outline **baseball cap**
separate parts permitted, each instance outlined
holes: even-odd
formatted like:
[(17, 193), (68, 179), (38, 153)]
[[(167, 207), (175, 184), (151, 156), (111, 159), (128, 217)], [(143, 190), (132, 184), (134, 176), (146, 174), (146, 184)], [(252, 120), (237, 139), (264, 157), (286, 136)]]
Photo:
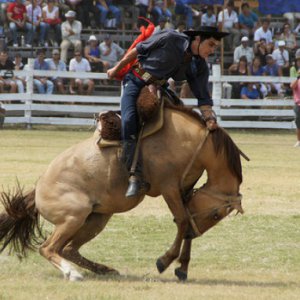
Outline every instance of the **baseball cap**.
[(60, 51), (57, 49), (53, 49), (52, 52), (52, 54), (60, 54)]
[(247, 36), (243, 36), (245, 37), (242, 37), (241, 42), (248, 42), (249, 40)]
[(71, 10), (69, 10), (65, 15), (66, 18), (71, 17), (75, 17), (76, 16), (76, 12)]
[(278, 42), (278, 46), (285, 46), (285, 41), (281, 40)]
[(95, 35), (91, 35), (88, 40), (89, 41), (97, 41), (97, 39)]

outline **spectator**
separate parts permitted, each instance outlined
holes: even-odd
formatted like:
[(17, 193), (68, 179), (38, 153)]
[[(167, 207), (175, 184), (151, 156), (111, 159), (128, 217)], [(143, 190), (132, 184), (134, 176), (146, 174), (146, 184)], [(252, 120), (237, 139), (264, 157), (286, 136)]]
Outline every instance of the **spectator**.
[(91, 67), (91, 71), (94, 72), (106, 72), (108, 68), (109, 64), (108, 62), (105, 62), (100, 59), (100, 51), (98, 41), (96, 37), (97, 36), (92, 35), (89, 37), (88, 44), (85, 46), (84, 51), (84, 56), (89, 62)]
[(119, 60), (124, 54), (125, 51), (117, 44), (113, 42), (110, 35), (108, 35), (104, 38), (104, 42), (100, 43), (99, 49), (100, 47), (100, 56), (101, 60), (105, 63), (108, 63), (108, 68), (112, 68)]
[(294, 109), (295, 115), (296, 131), (297, 141), (294, 147), (300, 147), (300, 72), (298, 72), (298, 76), (297, 79), (292, 82), (290, 86), (293, 91), (293, 95), (295, 104)]
[(294, 29), (293, 32), (298, 35), (300, 35), (300, 18), (298, 19), (297, 20), (297, 24)]
[(260, 58), (262, 66), (265, 66), (266, 64), (266, 56), (269, 54), (271, 54), (270, 50), (272, 49), (268, 48), (267, 47), (267, 46), (265, 38), (261, 38), (260, 41), (254, 44), (254, 54)]
[[(150, 0), (136, 0), (135, 3), (136, 6), (138, 10), (138, 16), (146, 18), (149, 18), (148, 14), (149, 15), (151, 11), (151, 4)], [(143, 25), (147, 25), (144, 20), (140, 19), (138, 21), (138, 27), (142, 26)]]
[[(255, 57), (249, 67), (249, 74), (252, 76), (263, 76), (264, 72), (264, 68), (261, 64), (261, 61), (259, 57)], [(267, 92), (268, 93), (266, 85), (260, 82), (260, 85), (256, 84), (257, 88), (260, 92), (263, 97), (267, 96)]]
[(234, 10), (234, 1), (229, 0), (231, 1), (228, 1), (226, 6), (227, 8), (220, 12), (218, 16), (218, 25), (221, 31), (230, 32), (231, 34), (224, 38), (224, 47), (227, 49), (232, 49), (238, 46), (240, 39), (240, 34), (238, 20), (238, 16), (236, 12)]
[(283, 16), (288, 22), (291, 26), (293, 29), (295, 26), (296, 20), (299, 20), (300, 18), (300, 13), (298, 12), (299, 13), (293, 12), (288, 12), (283, 15)]
[(290, 77), (293, 77), (294, 78), (298, 76), (298, 72), (300, 71), (300, 53), (297, 53), (299, 54), (295, 56), (295, 61), (294, 65), (290, 68)]
[[(45, 59), (49, 66), (49, 69), (53, 71), (67, 71), (66, 65), (60, 58), (60, 52), (58, 49), (54, 49), (52, 52), (52, 58)], [(52, 82), (53, 82), (55, 87), (59, 94), (66, 94), (66, 89), (65, 91), (64, 83), (65, 83), (63, 78), (54, 76), (56, 77), (54, 77), (51, 78)]]
[(234, 53), (234, 63), (236, 63), (237, 64), (242, 56), (245, 56), (248, 62), (251, 62), (253, 59), (254, 55), (253, 48), (249, 47), (249, 39), (247, 36), (243, 36), (241, 40), (241, 45), (235, 48)]
[[(93, 92), (94, 88), (94, 81), (90, 79), (82, 79), (78, 78), (74, 79), (73, 78), (71, 79), (70, 92), (71, 94), (75, 94), (75, 90), (73, 89), (77, 89), (79, 95), (83, 95), (84, 93), (85, 88), (86, 90), (86, 94), (90, 96)], [(79, 51), (75, 51), (74, 56), (70, 61), (69, 67), (69, 71), (74, 72), (90, 72), (91, 68), (89, 63), (87, 59), (83, 58), (82, 57), (81, 53)]]
[[(41, 94), (52, 94), (53, 92), (54, 85), (52, 81), (50, 80), (45, 76), (36, 76), (38, 77), (34, 77), (34, 86), (38, 89), (38, 93)], [(39, 49), (37, 52), (37, 57), (34, 61), (34, 70), (43, 70), (47, 71), (50, 70), (48, 63), (45, 60), (45, 49)]]
[(66, 0), (55, 0), (55, 4), (59, 9), (60, 15), (58, 16), (62, 19), (66, 13), (70, 10), (70, 7), (67, 5)]
[(161, 17), (159, 23), (160, 24), (156, 26), (154, 32), (152, 33), (156, 33), (161, 31), (165, 29), (170, 29), (172, 28), (172, 24), (167, 21), (169, 20), (165, 17)]
[(59, 16), (59, 7), (55, 5), (55, 1), (53, 0), (48, 0), (47, 5), (43, 7), (42, 14), (43, 19), (45, 26), (45, 40), (48, 40), (48, 34), (50, 29), (54, 30), (55, 36), (54, 34), (55, 40), (52, 44), (54, 47), (58, 47), (58, 46), (61, 42), (61, 20)]
[(83, 1), (87, 1), (85, 0), (66, 0), (63, 2), (69, 6), (70, 10), (76, 11), (78, 7), (82, 4)]
[(280, 34), (280, 39), (286, 42), (285, 43), (286, 48), (289, 52), (290, 53), (294, 53), (295, 49), (296, 51), (297, 44), (295, 34), (291, 32), (291, 28), (289, 24), (287, 22), (283, 27), (283, 31), (281, 35)]
[[(230, 66), (228, 70), (230, 76), (231, 75), (241, 76), (245, 76), (249, 75), (249, 71), (247, 58), (245, 56), (241, 56), (239, 61), (238, 64), (234, 64)], [(228, 93), (227, 95), (231, 98), (238, 99), (240, 96), (241, 89), (243, 85), (243, 83), (239, 82), (233, 82), (232, 84), (228, 84), (228, 88), (230, 90), (226, 92)], [(231, 85), (231, 89), (229, 86), (229, 85)]]
[(83, 0), (77, 7), (78, 20), (82, 23), (83, 28), (90, 28), (91, 26), (91, 20), (90, 13), (92, 13), (95, 21), (95, 24), (98, 25), (100, 17), (99, 15), (99, 11), (94, 4), (94, 0)]
[(208, 4), (206, 13), (203, 14), (201, 18), (201, 26), (216, 26), (216, 17), (214, 13), (213, 14), (214, 10), (213, 5), (209, 5)]
[[(282, 69), (278, 66), (274, 60), (272, 55), (270, 54), (269, 53), (266, 57), (266, 61), (267, 63), (265, 67), (264, 68), (264, 76), (274, 76), (274, 77), (278, 76), (282, 76)], [(268, 93), (272, 95), (276, 95), (282, 93), (282, 88), (280, 83), (268, 83), (267, 86)]]
[[(9, 73), (11, 74), (9, 76), (5, 76), (5, 72), (4, 74), (2, 73), (0, 77), (0, 93), (4, 93), (5, 89), (5, 88), (9, 88), (9, 93), (16, 93), (17, 89), (17, 87), (16, 83), (14, 79), (13, 73)], [(14, 70), (14, 66), (13, 62), (9, 59), (8, 58), (8, 54), (6, 50), (2, 50), (0, 53), (0, 70), (10, 71)]]
[(248, 82), (242, 87), (241, 92), (240, 96), (241, 98), (242, 99), (261, 99), (260, 94), (256, 86), (253, 82)]
[[(121, 11), (117, 6), (113, 5), (113, 1), (111, 0), (98, 0), (98, 2), (96, 5), (101, 15), (99, 24), (100, 28), (111, 27), (120, 27), (121, 21)], [(115, 24), (110, 24), (113, 26), (109, 26), (109, 25), (107, 22), (109, 13), (110, 13), (114, 16), (115, 20)]]
[(248, 3), (246, 2), (245, 2), (241, 5), (241, 9), (242, 11), (239, 16), (239, 22), (241, 30), (241, 35), (244, 36), (253, 37), (254, 33), (255, 29), (256, 30), (258, 22), (258, 17), (254, 12), (250, 10), (250, 7)]
[(46, 23), (42, 22), (42, 11), (41, 7), (38, 3), (38, 0), (32, 0), (32, 4), (30, 4), (26, 7), (27, 11), (27, 20), (33, 27), (33, 32), (36, 32), (38, 29), (40, 34), (38, 45), (44, 47), (48, 47), (48, 43), (45, 43), (46, 27)]
[(76, 13), (73, 11), (68, 11), (65, 15), (65, 16), (67, 20), (66, 21), (62, 23), (61, 30), (62, 34), (61, 53), (61, 57), (64, 62), (67, 62), (67, 52), (71, 45), (73, 45), (75, 49), (75, 51), (81, 51), (82, 44), (80, 34), (81, 36), (82, 25), (80, 21), (76, 20), (75, 19)]
[(256, 43), (260, 42), (262, 38), (265, 40), (266, 46), (269, 52), (273, 50), (273, 39), (272, 34), (269, 28), (270, 24), (270, 22), (268, 19), (264, 19), (262, 22), (262, 26), (257, 29), (254, 34), (254, 42)]
[(289, 76), (288, 75), (290, 66), (289, 57), (289, 53), (285, 48), (285, 42), (281, 40), (278, 44), (278, 49), (275, 49), (272, 54), (274, 60), (277, 65), (282, 69), (283, 75)]
[(184, 15), (186, 19), (186, 23), (187, 29), (189, 29), (193, 28), (193, 12), (192, 7), (187, 4), (185, 0), (175, 0), (175, 14), (178, 15)]
[(9, 4), (8, 8), (7, 9), (7, 17), (9, 22), (9, 26), (11, 34), (13, 41), (13, 47), (18, 47), (17, 36), (17, 31), (25, 31), (26, 35), (25, 39), (26, 47), (31, 47), (33, 37), (32, 30), (32, 26), (30, 23), (26, 22), (27, 18), (26, 11), (26, 7), (22, 4), (22, 0), (16, 0), (16, 2), (14, 3)]
[(172, 16), (172, 14), (170, 10), (168, 8), (167, 0), (150, 0), (150, 9), (152, 16), (153, 14), (154, 23), (155, 25), (159, 25), (162, 20), (162, 19), (167, 20), (171, 20)]
[(15, 0), (1, 0), (0, 3), (0, 35), (4, 34), (4, 27), (6, 27), (7, 23), (7, 16), (6, 14), (7, 8), (10, 2), (15, 2)]
[[(24, 65), (22, 61), (22, 55), (20, 53), (16, 53), (15, 55), (15, 59), (13, 63), (14, 63), (14, 70), (19, 71), (23, 70), (24, 66)], [(20, 77), (15, 77), (16, 82), (18, 90), (18, 93), (23, 93), (25, 92), (24, 88), (26, 83), (24, 79)]]

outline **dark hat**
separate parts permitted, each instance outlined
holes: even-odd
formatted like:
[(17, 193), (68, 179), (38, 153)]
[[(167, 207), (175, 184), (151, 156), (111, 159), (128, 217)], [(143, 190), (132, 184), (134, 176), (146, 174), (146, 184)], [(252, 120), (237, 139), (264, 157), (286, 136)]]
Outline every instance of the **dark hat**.
[(203, 36), (212, 37), (218, 40), (230, 34), (228, 33), (219, 31), (217, 27), (209, 26), (202, 26), (195, 30), (191, 30), (183, 31), (183, 33), (191, 37), (199, 36)]

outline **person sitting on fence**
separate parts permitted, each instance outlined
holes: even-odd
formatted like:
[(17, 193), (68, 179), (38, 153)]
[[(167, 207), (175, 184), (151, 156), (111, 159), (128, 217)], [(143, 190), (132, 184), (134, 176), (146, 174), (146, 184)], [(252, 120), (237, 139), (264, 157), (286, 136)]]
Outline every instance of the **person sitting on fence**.
[(289, 53), (285, 48), (285, 41), (282, 40), (278, 42), (278, 48), (273, 51), (272, 55), (275, 62), (279, 67), (281, 67), (283, 75), (288, 77), (290, 65), (289, 57)]
[[(272, 77), (282, 76), (282, 69), (278, 66), (274, 60), (272, 55), (270, 54), (268, 54), (266, 58), (267, 63), (265, 67), (264, 68), (264, 76), (274, 76)], [(270, 96), (275, 95), (282, 93), (282, 88), (280, 83), (273, 82), (267, 84), (268, 93)]]
[(54, 40), (53, 38), (52, 46), (57, 47), (61, 42), (61, 20), (59, 16), (59, 7), (55, 5), (55, 1), (53, 0), (48, 0), (47, 5), (43, 7), (42, 12), (43, 21), (45, 25), (45, 39), (47, 42), (49, 31), (50, 29), (54, 31)]
[(72, 45), (74, 46), (75, 50), (80, 52), (82, 47), (81, 37), (82, 25), (80, 21), (76, 20), (75, 21), (76, 13), (73, 11), (68, 11), (65, 15), (65, 16), (67, 20), (66, 21), (62, 23), (61, 29), (62, 35), (61, 52), (61, 56), (62, 60), (66, 63), (67, 62), (68, 50), (71, 46)]
[[(53, 93), (54, 85), (52, 81), (46, 76), (35, 76), (34, 79), (34, 85), (37, 89), (39, 94), (51, 94)], [(37, 57), (34, 61), (34, 70), (40, 70), (49, 71), (50, 69), (49, 65), (45, 60), (46, 53), (45, 49), (38, 49), (37, 52)]]
[(214, 9), (213, 5), (208, 5), (207, 7), (207, 11), (202, 15), (201, 20), (201, 26), (216, 26), (216, 21), (217, 23), (216, 16), (214, 13)]
[(0, 70), (4, 70), (7, 72), (2, 72), (0, 78), (0, 93), (4, 93), (6, 88), (10, 89), (7, 91), (10, 93), (16, 93), (17, 89), (17, 85), (12, 71), (14, 70), (14, 66), (13, 62), (9, 59), (8, 58), (8, 53), (5, 49), (0, 52)]
[(113, 42), (112, 38), (110, 35), (106, 35), (103, 42), (99, 44), (100, 53), (100, 57), (104, 64), (109, 68), (115, 66), (119, 59), (123, 56), (125, 52), (117, 43)]
[(33, 26), (32, 29), (34, 34), (37, 31), (39, 31), (39, 36), (38, 45), (42, 47), (48, 47), (48, 43), (45, 43), (46, 29), (46, 23), (42, 22), (42, 11), (41, 7), (38, 3), (38, 0), (33, 0), (32, 3), (27, 6), (26, 5), (27, 15), (27, 22), (31, 24)]
[(100, 57), (100, 51), (98, 41), (95, 35), (91, 35), (88, 40), (88, 42), (84, 49), (84, 57), (89, 61), (91, 68), (92, 72), (106, 72), (109, 66), (109, 63), (101, 60)]
[[(88, 96), (92, 94), (94, 89), (94, 82), (92, 79), (84, 78), (75, 78), (77, 79), (72, 78), (71, 80), (70, 89), (70, 93), (72, 94), (76, 94), (75, 89), (77, 89), (79, 95), (83, 95), (85, 92)], [(69, 67), (69, 71), (74, 72), (89, 72), (91, 71), (91, 67), (87, 59), (82, 57), (81, 52), (79, 51), (75, 51), (74, 53), (74, 57), (70, 61)]]
[(293, 91), (293, 95), (295, 104), (294, 109), (295, 115), (296, 131), (297, 141), (294, 147), (300, 147), (300, 71), (298, 71), (298, 75), (297, 79), (292, 82), (290, 86)]
[(9, 22), (9, 26), (11, 34), (13, 41), (13, 47), (18, 47), (18, 42), (17, 37), (18, 39), (17, 31), (21, 31), (26, 33), (25, 40), (26, 47), (31, 47), (33, 36), (33, 29), (31, 24), (27, 22), (26, 23), (27, 19), (26, 9), (25, 5), (22, 4), (22, 0), (16, 0), (16, 2), (9, 5), (7, 9), (7, 17)]
[[(96, 6), (99, 11), (101, 15), (99, 24), (100, 28), (119, 28), (121, 24), (121, 10), (115, 5), (113, 5), (113, 1), (111, 0), (97, 0), (97, 2)], [(109, 14), (112, 14), (114, 18), (109, 23)]]
[[(66, 65), (60, 58), (60, 52), (58, 49), (54, 49), (52, 52), (52, 58), (47, 58), (46, 61), (48, 63), (50, 71), (67, 71), (67, 69)], [(54, 84), (55, 87), (59, 94), (66, 94), (65, 86), (64, 85), (66, 80), (64, 80), (64, 78), (54, 76), (51, 79)]]

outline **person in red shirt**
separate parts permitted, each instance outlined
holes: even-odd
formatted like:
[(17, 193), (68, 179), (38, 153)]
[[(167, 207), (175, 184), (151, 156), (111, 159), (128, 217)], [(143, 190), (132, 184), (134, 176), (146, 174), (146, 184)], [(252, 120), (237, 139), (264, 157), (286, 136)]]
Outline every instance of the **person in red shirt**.
[(31, 47), (33, 35), (32, 25), (30, 23), (26, 22), (26, 9), (25, 5), (22, 4), (22, 0), (16, 0), (16, 2), (9, 5), (7, 9), (7, 17), (9, 22), (9, 26), (13, 40), (13, 45), (14, 47), (18, 47), (17, 36), (17, 31), (24, 31), (26, 34), (25, 39), (26, 47)]

